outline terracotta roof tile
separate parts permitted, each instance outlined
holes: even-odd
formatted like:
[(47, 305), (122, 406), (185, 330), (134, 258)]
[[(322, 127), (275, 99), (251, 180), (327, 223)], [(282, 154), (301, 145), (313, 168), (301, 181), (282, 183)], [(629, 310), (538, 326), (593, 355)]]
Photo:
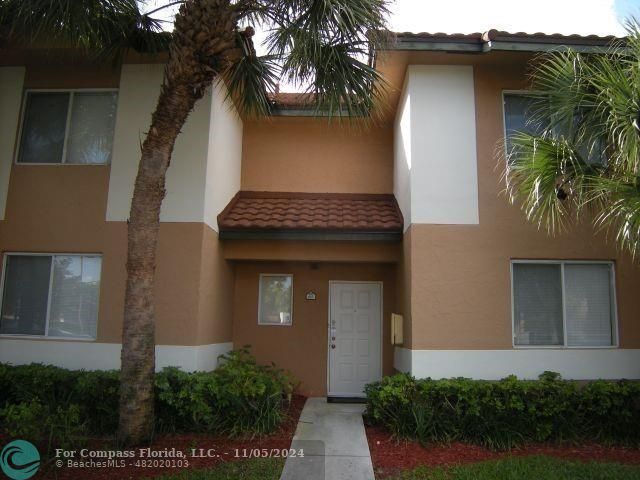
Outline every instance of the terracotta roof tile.
[(344, 232), (382, 232), (402, 233), (403, 227), (402, 216), (394, 196), (389, 194), (350, 194), (267, 192), (258, 192), (240, 191), (217, 218), (220, 231), (260, 230), (279, 231), (321, 231)]
[(395, 32), (394, 35), (400, 37), (423, 39), (427, 40), (432, 39), (437, 40), (441, 39), (467, 41), (472, 42), (495, 40), (502, 39), (529, 41), (550, 41), (562, 43), (566, 43), (579, 42), (577, 43), (591, 42), (606, 43), (616, 39), (618, 37), (612, 36), (583, 35), (573, 34), (568, 35), (557, 33), (550, 34), (539, 32), (534, 33), (520, 32), (509, 32), (492, 29), (486, 32), (460, 33), (426, 32)]

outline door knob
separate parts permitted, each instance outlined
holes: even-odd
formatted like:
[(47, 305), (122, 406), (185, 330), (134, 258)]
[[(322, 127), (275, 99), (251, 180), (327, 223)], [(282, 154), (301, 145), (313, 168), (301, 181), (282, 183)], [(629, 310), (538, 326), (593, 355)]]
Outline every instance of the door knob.
[(335, 344), (331, 344), (331, 348), (333, 349), (337, 348), (335, 346)]

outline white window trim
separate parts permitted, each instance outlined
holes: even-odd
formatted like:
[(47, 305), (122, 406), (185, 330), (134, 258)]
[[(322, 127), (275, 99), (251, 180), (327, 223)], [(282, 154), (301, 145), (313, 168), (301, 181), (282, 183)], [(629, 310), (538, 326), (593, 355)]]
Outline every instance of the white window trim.
[[(593, 260), (539, 260), (518, 259), (510, 261), (511, 304), (511, 334), (512, 348), (517, 349), (559, 349), (564, 350), (571, 349), (575, 350), (594, 349), (615, 349), (619, 348), (618, 313), (616, 285), (616, 277), (615, 262), (611, 261)], [(561, 269), (562, 295), (563, 325), (564, 345), (517, 345), (515, 342), (515, 314), (514, 271), (513, 266), (516, 264), (541, 264), (560, 265)], [(612, 344), (599, 346), (567, 346), (566, 307), (564, 273), (564, 266), (572, 264), (607, 265), (611, 267), (610, 282), (610, 287), (612, 307)]]
[[(100, 167), (108, 166), (112, 162), (98, 164), (94, 163), (83, 164), (66, 162), (68, 136), (71, 119), (71, 110), (73, 103), (74, 93), (97, 93), (106, 92), (119, 93), (119, 89), (115, 88), (78, 88), (74, 89), (25, 89), (23, 93), (22, 103), (20, 112), (19, 127), (15, 144), (14, 159), (13, 164), (23, 166), (66, 166), (70, 165), (75, 166)], [(27, 98), (29, 93), (71, 93), (68, 105), (64, 139), (63, 144), (62, 161), (58, 163), (36, 162), (18, 162), (22, 145), (22, 136), (26, 110)], [(117, 107), (116, 109), (116, 122), (117, 120)]]
[(87, 342), (95, 342), (97, 339), (97, 330), (99, 319), (100, 291), (98, 294), (98, 319), (96, 325), (96, 337), (92, 338), (70, 337), (48, 336), (49, 321), (51, 302), (53, 271), (53, 257), (58, 256), (98, 257), (101, 259), (100, 281), (102, 281), (102, 254), (96, 253), (63, 253), (59, 252), (55, 253), (41, 252), (4, 252), (2, 262), (2, 273), (0, 277), (0, 313), (2, 308), (4, 297), (4, 289), (6, 280), (7, 264), (8, 257), (13, 256), (34, 256), (32, 257), (45, 256), (52, 257), (49, 282), (47, 305), (45, 324), (45, 335), (9, 334), (0, 334), (0, 338), (22, 339), (29, 340), (57, 340)]
[[(294, 298), (294, 275), (290, 273), (270, 273), (266, 274), (259, 274), (259, 286), (258, 309), (258, 325), (261, 326), (286, 327), (291, 327), (293, 324), (294, 314), (293, 310)], [(291, 277), (291, 296), (290, 309), (291, 313), (290, 316), (291, 318), (290, 323), (283, 323), (279, 324), (269, 323), (265, 323), (261, 322), (262, 314), (261, 316), (262, 305), (261, 307), (262, 299), (262, 279), (265, 277), (281, 277), (284, 276)]]

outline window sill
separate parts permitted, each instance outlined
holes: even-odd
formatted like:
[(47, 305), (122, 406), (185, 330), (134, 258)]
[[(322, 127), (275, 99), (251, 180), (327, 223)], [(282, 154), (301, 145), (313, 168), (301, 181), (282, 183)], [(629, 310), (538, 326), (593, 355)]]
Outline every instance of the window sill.
[(96, 338), (83, 338), (65, 337), (61, 337), (37, 335), (11, 334), (0, 334), (0, 339), (32, 340), (47, 341), (49, 340), (56, 341), (86, 342), (87, 343), (96, 342)]

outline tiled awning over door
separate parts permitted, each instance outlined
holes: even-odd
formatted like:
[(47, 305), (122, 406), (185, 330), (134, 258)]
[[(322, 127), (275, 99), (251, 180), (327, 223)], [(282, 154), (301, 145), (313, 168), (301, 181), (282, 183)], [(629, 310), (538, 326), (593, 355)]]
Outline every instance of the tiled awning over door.
[(403, 230), (403, 218), (394, 196), (390, 194), (349, 194), (270, 192), (258, 192), (240, 191), (217, 218), (221, 238), (263, 238), (308, 239), (381, 240), (400, 240)]

